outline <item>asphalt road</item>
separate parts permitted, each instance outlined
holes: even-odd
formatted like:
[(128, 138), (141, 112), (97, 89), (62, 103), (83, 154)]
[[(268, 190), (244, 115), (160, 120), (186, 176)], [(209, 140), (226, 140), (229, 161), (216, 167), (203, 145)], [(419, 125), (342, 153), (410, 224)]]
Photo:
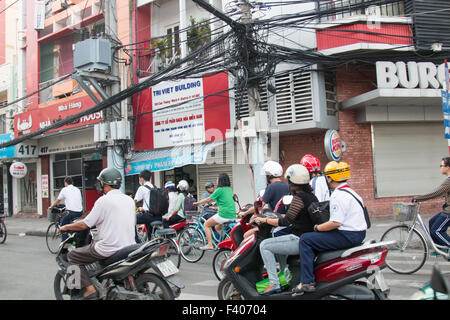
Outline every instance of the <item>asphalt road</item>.
[[(53, 279), (57, 269), (54, 255), (47, 251), (44, 237), (9, 235), (5, 244), (0, 245), (0, 300), (54, 300)], [(204, 257), (197, 263), (187, 263), (183, 259), (180, 268), (180, 275), (186, 287), (179, 298), (181, 300), (216, 300), (218, 281), (213, 274), (212, 265), (213, 252), (206, 252)], [(450, 272), (450, 263), (446, 262), (441, 258), (429, 258), (425, 266), (413, 275), (402, 275), (396, 274), (387, 269), (382, 271), (391, 290), (390, 299), (401, 300), (406, 300), (424, 284), (430, 277), (433, 263), (438, 262), (444, 272)]]

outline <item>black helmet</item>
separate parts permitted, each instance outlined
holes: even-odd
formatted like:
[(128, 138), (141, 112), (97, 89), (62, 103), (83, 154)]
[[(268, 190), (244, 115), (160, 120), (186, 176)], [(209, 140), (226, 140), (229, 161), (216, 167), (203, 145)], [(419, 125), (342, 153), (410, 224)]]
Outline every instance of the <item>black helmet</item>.
[(112, 187), (116, 187), (116, 188), (120, 187), (120, 186), (122, 182), (122, 178), (121, 174), (117, 169), (113, 168), (106, 168), (102, 170), (97, 178), (97, 180), (104, 184), (109, 185)]

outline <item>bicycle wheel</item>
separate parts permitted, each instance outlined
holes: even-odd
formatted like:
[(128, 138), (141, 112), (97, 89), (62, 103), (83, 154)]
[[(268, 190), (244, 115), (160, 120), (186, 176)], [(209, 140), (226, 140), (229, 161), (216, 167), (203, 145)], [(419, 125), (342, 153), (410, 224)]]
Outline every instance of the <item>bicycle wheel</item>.
[(231, 249), (225, 248), (221, 248), (215, 255), (213, 259), (213, 270), (215, 275), (219, 281), (223, 279), (226, 275), (220, 269), (222, 265), (225, 261), (231, 254)]
[(198, 229), (192, 228), (187, 228), (181, 232), (178, 239), (178, 244), (180, 248), (181, 252), (181, 256), (188, 262), (194, 263), (200, 260), (204, 256), (204, 251), (199, 248), (203, 246), (207, 243), (204, 236)]
[(0, 244), (4, 243), (6, 240), (7, 235), (7, 231), (5, 223), (2, 221), (0, 221)]
[(56, 254), (58, 250), (59, 246), (61, 242), (61, 233), (56, 223), (51, 223), (48, 228), (46, 234), (46, 242), (48, 249), (51, 253)]
[(181, 263), (181, 256), (180, 251), (175, 239), (168, 239), (170, 240), (170, 244), (168, 250), (168, 259), (172, 261), (177, 268), (179, 268)]
[(398, 225), (387, 230), (382, 236), (380, 241), (386, 241), (395, 240), (396, 243), (388, 247), (388, 253), (386, 259), (386, 263), (389, 269), (400, 274), (411, 274), (419, 270), (424, 264), (427, 258), (427, 246), (425, 240), (421, 234), (414, 228), (411, 233), (408, 225)]

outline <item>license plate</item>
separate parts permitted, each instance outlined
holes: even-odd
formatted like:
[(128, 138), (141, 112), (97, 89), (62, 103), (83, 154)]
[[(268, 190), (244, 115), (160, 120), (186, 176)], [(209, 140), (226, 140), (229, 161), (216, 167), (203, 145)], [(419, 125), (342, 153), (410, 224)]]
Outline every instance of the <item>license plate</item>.
[(166, 260), (157, 264), (158, 269), (160, 270), (164, 277), (167, 277), (179, 272), (179, 269), (174, 265), (172, 261), (168, 260)]

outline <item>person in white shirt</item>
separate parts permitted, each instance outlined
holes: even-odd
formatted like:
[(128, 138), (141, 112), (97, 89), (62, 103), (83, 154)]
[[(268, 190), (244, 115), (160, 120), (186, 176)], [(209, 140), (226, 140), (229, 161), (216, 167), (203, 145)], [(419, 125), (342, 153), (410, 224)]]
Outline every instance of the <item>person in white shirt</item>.
[(132, 199), (119, 190), (122, 181), (122, 177), (119, 171), (113, 168), (108, 168), (101, 171), (97, 179), (100, 183), (100, 187), (105, 195), (99, 198), (95, 203), (93, 208), (86, 218), (81, 221), (61, 227), (60, 229), (63, 233), (70, 230), (75, 231), (81, 231), (95, 226), (98, 232), (97, 236), (98, 240), (84, 247), (74, 249), (68, 253), (68, 258), (69, 264), (78, 266), (80, 271), (80, 279), (79, 288), (85, 288), (83, 299), (91, 300), (98, 298), (98, 294), (91, 282), (88, 271), (86, 270), (85, 265), (101, 260), (111, 256), (120, 250), (128, 246), (135, 244), (135, 226), (136, 222), (135, 205)]
[[(81, 217), (83, 213), (82, 198), (80, 190), (77, 187), (73, 186), (73, 181), (71, 177), (66, 177), (64, 180), (65, 187), (61, 190), (57, 198), (53, 204), (49, 208), (50, 210), (54, 208), (59, 202), (64, 201), (67, 214), (61, 219), (60, 226), (64, 226), (65, 225), (73, 222), (76, 218)], [(62, 242), (67, 238), (67, 234), (62, 234)]]
[(170, 181), (167, 181), (165, 184), (165, 189), (167, 190), (169, 198), (169, 202), (168, 211), (165, 215), (162, 216), (163, 220), (167, 217), (173, 212), (178, 200), (178, 196), (174, 182)]
[(148, 170), (143, 170), (139, 175), (139, 181), (141, 185), (136, 192), (134, 199), (135, 203), (142, 201), (142, 206), (137, 209), (141, 212), (137, 216), (137, 224), (145, 224), (147, 230), (148, 240), (151, 240), (152, 231), (153, 227), (151, 225), (152, 222), (157, 221), (162, 221), (162, 216), (154, 216), (152, 212), (149, 211), (149, 193), (151, 188), (154, 188), (153, 184), (150, 182), (151, 178), (151, 172)]
[(317, 198), (319, 202), (328, 201), (331, 193), (326, 179), (321, 173), (320, 164), (320, 160), (316, 157), (310, 154), (305, 154), (300, 161), (300, 164), (306, 167), (310, 174), (311, 179), (310, 184), (312, 186), (314, 194)]
[(367, 226), (363, 208), (363, 202), (360, 196), (353, 191), (347, 183), (347, 181), (350, 177), (350, 168), (347, 163), (332, 161), (325, 167), (324, 172), (330, 188), (334, 190), (330, 198), (330, 220), (314, 227), (314, 232), (306, 233), (300, 236), (299, 243), (300, 265), (300, 283), (293, 290), (293, 294), (296, 295), (315, 291), (314, 260), (317, 252), (349, 248), (361, 244), (365, 237)]

